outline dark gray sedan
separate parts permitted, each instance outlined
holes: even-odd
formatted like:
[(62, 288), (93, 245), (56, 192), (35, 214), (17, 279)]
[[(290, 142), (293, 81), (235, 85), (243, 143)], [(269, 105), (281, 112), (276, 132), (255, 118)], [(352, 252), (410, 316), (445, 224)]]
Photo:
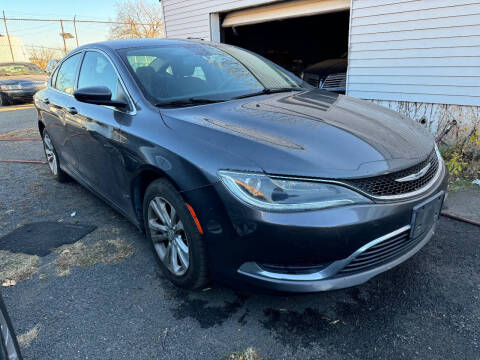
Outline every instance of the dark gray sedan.
[(0, 293), (0, 360), (22, 360), (22, 359), (17, 339), (10, 319), (6, 308)]
[(403, 262), (422, 248), (432, 237), (446, 191), (447, 175), (444, 164), (431, 136), (421, 125), (388, 109), (360, 100), (314, 88), (299, 78), (260, 56), (233, 46), (199, 41), (144, 39), (106, 42), (81, 46), (66, 56), (53, 73), (48, 87), (35, 95), (39, 128), (52, 175), (60, 182), (72, 177), (117, 209), (143, 231), (151, 242), (165, 276), (176, 285), (192, 289), (204, 287), (211, 279), (237, 286), (256, 286), (285, 291), (306, 292), (327, 290), (357, 285)]

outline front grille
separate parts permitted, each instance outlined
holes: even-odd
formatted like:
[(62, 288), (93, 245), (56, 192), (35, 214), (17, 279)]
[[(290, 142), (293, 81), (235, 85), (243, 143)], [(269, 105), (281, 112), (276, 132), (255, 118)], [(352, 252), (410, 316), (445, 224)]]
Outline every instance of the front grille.
[[(348, 180), (344, 182), (373, 196), (390, 196), (406, 194), (420, 189), (429, 183), (435, 175), (438, 169), (439, 163), (435, 150), (434, 149), (427, 159), (416, 165), (407, 169), (389, 174), (372, 177)], [(431, 165), (427, 172), (421, 177), (415, 180), (400, 182), (394, 180), (418, 173), (430, 163)]]
[(346, 73), (334, 73), (336, 74), (332, 74), (328, 75), (322, 85), (323, 90), (324, 89), (337, 88), (345, 88), (346, 86)]
[(407, 252), (417, 245), (422, 239), (422, 237), (415, 239), (410, 238), (410, 230), (406, 230), (398, 235), (387, 239), (375, 245), (370, 247), (366, 250), (358, 255), (340, 271), (336, 275), (336, 277), (355, 274), (355, 273), (362, 272), (389, 262), (399, 257)]

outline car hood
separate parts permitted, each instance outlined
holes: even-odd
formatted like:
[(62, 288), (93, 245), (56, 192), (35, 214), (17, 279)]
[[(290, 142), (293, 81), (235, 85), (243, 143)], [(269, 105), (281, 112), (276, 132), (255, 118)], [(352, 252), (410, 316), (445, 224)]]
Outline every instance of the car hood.
[(316, 89), (302, 92), (294, 92), (266, 95), (220, 103), (173, 109), (163, 109), (162, 114), (167, 126), (182, 129), (174, 122), (183, 121), (198, 124), (229, 136), (213, 136), (216, 148), (248, 158), (266, 172), (272, 174), (326, 178), (351, 178), (376, 175), (400, 170), (424, 160), (433, 150), (433, 141), (429, 133), (421, 125), (386, 108), (361, 100)]
[(0, 83), (3, 84), (15, 84), (19, 82), (20, 81), (48, 81), (48, 76), (46, 75), (17, 75), (13, 76), (0, 76)]

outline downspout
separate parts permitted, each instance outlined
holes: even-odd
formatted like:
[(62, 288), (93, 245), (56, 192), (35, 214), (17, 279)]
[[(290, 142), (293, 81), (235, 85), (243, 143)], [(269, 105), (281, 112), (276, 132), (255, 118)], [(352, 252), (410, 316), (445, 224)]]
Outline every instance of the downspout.
[(165, 12), (164, 1), (160, 0), (158, 1), (160, 2), (162, 9), (163, 26), (164, 30), (164, 37), (167, 38), (167, 28), (165, 18)]
[(345, 95), (349, 95), (349, 76), (350, 68), (351, 38), (352, 27), (353, 11), (353, 4), (354, 0), (350, 0), (350, 6), (349, 27), (348, 37), (347, 58), (347, 63), (346, 84), (346, 90)]

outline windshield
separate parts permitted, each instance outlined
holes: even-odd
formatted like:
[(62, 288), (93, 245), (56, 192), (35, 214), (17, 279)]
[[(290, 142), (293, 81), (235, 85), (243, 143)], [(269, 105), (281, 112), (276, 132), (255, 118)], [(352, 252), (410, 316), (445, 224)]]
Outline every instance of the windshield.
[(37, 66), (33, 64), (24, 64), (8, 63), (6, 64), (0, 64), (0, 76), (6, 76), (29, 75), (41, 75), (45, 73)]
[(182, 44), (165, 46), (125, 49), (120, 51), (131, 72), (137, 80), (145, 95), (152, 103), (160, 105), (190, 99), (226, 100), (251, 94), (255, 94), (267, 89), (297, 89), (310, 86), (294, 75), (281, 68), (268, 60), (252, 53), (232, 46), (224, 45), (212, 46), (204, 44)]

